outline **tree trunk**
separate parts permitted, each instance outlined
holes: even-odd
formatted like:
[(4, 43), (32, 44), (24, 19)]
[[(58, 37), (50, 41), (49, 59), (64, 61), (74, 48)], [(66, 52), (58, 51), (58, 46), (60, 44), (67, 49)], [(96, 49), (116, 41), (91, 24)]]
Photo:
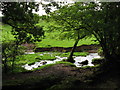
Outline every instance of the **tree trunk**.
[[(73, 56), (73, 54), (75, 50), (80, 39), (82, 39), (87, 36), (86, 35), (84, 35), (81, 37), (79, 36), (79, 34), (78, 34), (78, 39), (75, 41), (75, 43), (70, 53), (70, 54), (67, 60), (68, 62), (71, 62), (74, 63), (75, 62), (72, 56)], [(79, 32), (78, 32), (79, 33)]]
[(6, 57), (4, 61), (3, 60), (4, 68), (4, 72), (7, 73), (8, 71), (7, 59)]
[(120, 64), (119, 59), (120, 61), (120, 56), (117, 56), (117, 55), (110, 52), (110, 51), (108, 50), (112, 48), (108, 48), (105, 44), (102, 43), (101, 45), (104, 53), (105, 60), (103, 64), (101, 66), (101, 70), (107, 72), (111, 72), (118, 71), (120, 68)]
[(79, 40), (78, 38), (75, 42), (74, 46), (73, 47), (67, 60), (69, 62), (75, 63), (73, 62), (76, 62), (72, 59), (74, 58), (72, 57), (76, 47), (77, 47), (77, 45), (79, 41)]
[(14, 48), (15, 46), (14, 54), (12, 58), (12, 74), (14, 71), (13, 72), (14, 69), (15, 61), (16, 57), (18, 54), (18, 48), (19, 42), (17, 41), (15, 41), (15, 45)]

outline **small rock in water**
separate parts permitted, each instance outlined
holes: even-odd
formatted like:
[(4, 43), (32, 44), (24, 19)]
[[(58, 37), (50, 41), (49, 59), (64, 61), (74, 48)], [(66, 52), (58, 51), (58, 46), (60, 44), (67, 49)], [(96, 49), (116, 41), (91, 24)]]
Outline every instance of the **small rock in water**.
[(34, 62), (27, 65), (32, 65), (36, 63)]
[(44, 65), (48, 62), (44, 61), (40, 63), (40, 64)]
[(81, 64), (83, 65), (81, 66), (86, 65), (88, 64), (88, 60), (84, 60), (86, 61), (79, 62), (77, 63)]

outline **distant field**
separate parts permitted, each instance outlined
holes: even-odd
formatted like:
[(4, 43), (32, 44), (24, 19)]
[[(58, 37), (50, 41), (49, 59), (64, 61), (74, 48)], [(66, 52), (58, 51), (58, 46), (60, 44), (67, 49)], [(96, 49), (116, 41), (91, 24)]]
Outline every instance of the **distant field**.
[[(72, 47), (74, 45), (75, 41), (73, 40), (59, 40), (47, 38), (45, 39), (44, 39), (40, 42), (36, 43), (37, 45), (37, 47)], [(84, 45), (82, 44), (89, 45), (94, 44), (98, 44), (98, 42), (92, 41), (96, 39), (93, 37), (91, 38), (80, 40), (77, 46)]]
[[(56, 36), (57, 32), (52, 33), (54, 32), (50, 32), (45, 34), (47, 36), (40, 42), (36, 42), (37, 47), (72, 47), (73, 46), (75, 41), (74, 40), (70, 40), (64, 39), (66, 40), (58, 40), (60, 39), (56, 38), (55, 34)], [(12, 34), (11, 35), (11, 30), (12, 28), (10, 26), (6, 25), (2, 25), (2, 40), (8, 40), (6, 41), (13, 40), (14, 40), (14, 38)], [(85, 44), (87, 45), (94, 44), (98, 44), (98, 42), (92, 41), (96, 39), (94, 37), (90, 37), (92, 38), (83, 39), (79, 41), (78, 46)], [(0, 28), (1, 30), (1, 25)]]

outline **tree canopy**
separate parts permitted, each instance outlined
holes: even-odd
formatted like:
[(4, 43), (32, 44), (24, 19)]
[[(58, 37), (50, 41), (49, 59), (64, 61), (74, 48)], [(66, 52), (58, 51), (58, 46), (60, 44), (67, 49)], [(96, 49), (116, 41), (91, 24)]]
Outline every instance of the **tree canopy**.
[(25, 42), (29, 43), (37, 41), (40, 41), (43, 36), (44, 36), (44, 32), (42, 28), (43, 27), (39, 27), (35, 24), (37, 24), (39, 20), (39, 16), (38, 15), (33, 13), (33, 10), (38, 11), (38, 7), (39, 5), (37, 3), (33, 2), (3, 2), (1, 3), (2, 9), (1, 8), (3, 16), (2, 20), (3, 18), (3, 23), (10, 25), (12, 28), (12, 34), (13, 34), (15, 39), (14, 42), (9, 41), (8, 43), (3, 41), (2, 44), (5, 46), (2, 49), (4, 60), (3, 59), (5, 70), (6, 73), (8, 69), (8, 63), (7, 63), (10, 59), (12, 62), (11, 67), (12, 65), (12, 70), (13, 72), (14, 65), (15, 59), (16, 61), (16, 56), (20, 54), (19, 52), (20, 50), (20, 48), (19, 48), (22, 43), (27, 43)]
[[(120, 2), (114, 2), (110, 3), (110, 2), (108, 3), (102, 2), (100, 6), (99, 5), (99, 9), (95, 10), (97, 8), (95, 7), (91, 13), (90, 13), (88, 18), (86, 18), (85, 23), (90, 29), (89, 31), (92, 32), (100, 43), (103, 49), (104, 54), (107, 59), (119, 58), (120, 54), (119, 52), (120, 50), (120, 29), (119, 31), (120, 25), (119, 26), (120, 16)], [(90, 22), (87, 21), (89, 20)]]
[(120, 57), (119, 58), (120, 54), (119, 52), (120, 50), (120, 45), (119, 41), (120, 31), (119, 29), (120, 27), (119, 23), (120, 19), (120, 2), (98, 2), (100, 3), (92, 2), (87, 2), (89, 3), (81, 2), (74, 2), (76, 3), (66, 5), (61, 8), (62, 9), (56, 10), (57, 11), (51, 13), (51, 17), (53, 17), (53, 18), (56, 22), (62, 26), (63, 34), (65, 31), (65, 37), (67, 36), (70, 38), (74, 36), (74, 37), (78, 38), (78, 36), (85, 35), (93, 34), (99, 42), (103, 50), (103, 52), (105, 56), (106, 60), (111, 61), (113, 61), (110, 59), (113, 59), (115, 63), (116, 61), (114, 60), (117, 60), (118, 61)]
[(43, 27), (40, 27), (36, 26), (36, 22), (37, 24), (39, 20), (39, 16), (38, 15), (33, 13), (33, 10), (38, 11), (38, 7), (39, 5), (37, 3), (33, 2), (2, 2), (2, 7), (3, 21), (4, 23), (9, 25), (12, 26), (13, 30), (12, 28), (12, 34), (16, 36), (14, 37), (18, 40), (20, 41), (18, 42), (31, 42), (39, 40), (41, 40), (41, 38), (44, 34), (44, 32), (42, 28)]
[(92, 8), (94, 7), (90, 5), (92, 4), (88, 5), (85, 3), (77, 2), (75, 3), (66, 5), (62, 7), (58, 10), (55, 11), (50, 14), (50, 16), (53, 20), (57, 22), (57, 24), (61, 26), (62, 27), (58, 27), (62, 29), (56, 29), (59, 30), (63, 33), (60, 33), (63, 35), (60, 35), (60, 37), (66, 39), (64, 38), (75, 39), (75, 43), (72, 50), (70, 55), (68, 59), (68, 61), (71, 61), (74, 51), (80, 39), (87, 37), (85, 36), (90, 36), (93, 34), (89, 32), (87, 26), (86, 28), (86, 24), (83, 23), (83, 19), (87, 16), (86, 13), (90, 8)]

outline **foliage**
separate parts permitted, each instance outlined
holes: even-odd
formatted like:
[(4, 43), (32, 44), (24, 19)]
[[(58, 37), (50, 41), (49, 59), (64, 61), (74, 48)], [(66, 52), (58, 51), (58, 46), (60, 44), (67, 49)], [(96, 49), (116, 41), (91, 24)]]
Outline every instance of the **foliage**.
[[(104, 2), (100, 3), (96, 2), (87, 2), (89, 3), (81, 2), (76, 2), (70, 5), (66, 5), (64, 6), (60, 9), (55, 11), (56, 12), (51, 13), (51, 17), (58, 22), (58, 24), (62, 25), (62, 30), (67, 33), (65, 36), (66, 38), (68, 33), (68, 37), (70, 37), (76, 36), (73, 38), (77, 39), (77, 37), (81, 35), (94, 34), (94, 35), (99, 42), (102, 47), (105, 57), (109, 64), (109, 62), (111, 62), (115, 64), (117, 64), (119, 63), (120, 55), (119, 50), (120, 52), (120, 45), (119, 41), (120, 31), (119, 29), (120, 27), (119, 23), (120, 19), (120, 2)], [(115, 59), (115, 63), (114, 61)], [(77, 42), (76, 43), (77, 45)]]
[[(24, 53), (23, 49), (25, 49), (21, 46), (18, 46), (18, 49), (16, 49), (16, 43), (13, 41), (9, 42), (11, 41), (7, 42), (5, 40), (2, 44), (2, 59), (3, 57), (2, 62), (3, 62), (4, 68), (3, 68), (5, 72), (7, 72), (9, 68), (8, 67), (12, 68), (13, 71), (14, 61), (17, 55), (25, 54)], [(15, 52), (15, 50), (16, 50), (16, 51)]]
[[(74, 62), (73, 57), (72, 58), (75, 49), (80, 39), (82, 39), (86, 37), (86, 36), (90, 36), (93, 34), (87, 31), (90, 29), (86, 28), (86, 24), (83, 23), (83, 19), (85, 18), (85, 13), (84, 13), (87, 9), (91, 9), (93, 7), (91, 6), (90, 6), (84, 3), (78, 2), (80, 3), (77, 3), (65, 5), (61, 8), (60, 9), (55, 11), (50, 14), (50, 18), (51, 18), (58, 23), (59, 26), (62, 26), (58, 28), (61, 28), (56, 30), (58, 30), (62, 31), (62, 34), (59, 36), (64, 38), (63, 39), (67, 37), (67, 38), (74, 39), (75, 39), (75, 43), (68, 58), (69, 63), (70, 62)], [(61, 36), (62, 35), (64, 36)]]
[[(78, 8), (77, 10), (78, 7), (74, 7), (73, 5), (69, 6), (70, 5), (66, 5), (64, 6), (58, 10), (57, 10), (50, 14), (52, 16), (49, 16), (53, 18), (52, 19), (56, 21), (59, 26), (57, 30), (59, 30), (63, 33), (60, 34), (64, 36), (61, 37), (60, 35), (61, 39), (62, 37), (65, 38), (75, 39), (75, 40), (80, 38), (80, 37), (85, 35), (85, 30), (84, 32), (85, 27), (84, 29), (82, 22), (80, 22), (82, 18), (82, 12), (79, 12), (79, 19), (78, 16), (77, 12)], [(56, 27), (55, 25), (54, 27)], [(76, 20), (77, 19), (79, 20)]]
[(103, 53), (102, 47), (100, 47), (97, 52), (99, 52), (97, 53), (101, 56), (104, 56)]
[[(26, 42), (28, 43), (36, 41), (40, 41), (44, 34), (44, 32), (42, 28), (43, 27), (39, 27), (35, 25), (39, 20), (39, 16), (37, 14), (33, 14), (32, 12), (33, 10), (38, 11), (38, 7), (39, 5), (34, 2), (2, 2), (1, 5), (3, 17), (2, 19), (4, 23), (10, 25), (12, 27), (12, 31), (11, 31), (14, 36), (15, 40), (14, 41), (15, 43), (13, 47), (15, 48), (13, 50), (11, 46), (7, 46), (10, 47), (11, 47), (11, 48), (13, 52), (11, 58), (12, 56), (12, 68), (14, 68), (14, 61), (16, 60), (16, 56), (17, 56), (19, 52), (18, 53), (19, 49), (19, 45)], [(10, 52), (6, 53), (6, 49), (3, 49), (4, 54), (5, 58), (5, 63), (9, 60), (8, 59), (7, 54), (11, 54)], [(5, 64), (5, 68), (7, 67), (7, 64)]]
[[(111, 58), (109, 57), (115, 58), (119, 58), (120, 54), (119, 52), (120, 50), (120, 43), (119, 39), (120, 33), (119, 27), (120, 29), (119, 21), (120, 23), (120, 2), (115, 2), (117, 3), (102, 3), (101, 8), (104, 10), (101, 12), (97, 14), (102, 14), (102, 16), (104, 16), (102, 20), (100, 17), (99, 22), (100, 20), (99, 25), (101, 25), (104, 27), (100, 28), (99, 26), (99, 29), (98, 29), (96, 34), (96, 29), (97, 27), (94, 29), (96, 37), (97, 37), (100, 42), (101, 45), (103, 49), (103, 53), (104, 53), (106, 58)], [(101, 34), (103, 35), (98, 35)]]
[[(89, 17), (88, 17), (85, 19), (84, 20), (85, 24), (88, 25), (90, 30), (88, 31), (92, 32), (97, 39), (100, 43), (101, 47), (102, 45), (103, 52), (107, 61), (110, 62), (112, 62), (118, 64), (116, 63), (120, 61), (118, 61), (120, 57), (119, 58), (120, 54), (120, 40), (119, 38), (120, 34), (120, 29), (119, 31), (120, 26), (119, 24), (120, 18), (120, 2), (113, 2), (115, 3), (111, 2), (102, 2), (104, 3), (100, 3), (100, 5), (98, 5), (89, 11)], [(90, 22), (87, 21), (89, 20)]]
[(3, 17), (3, 21), (4, 23), (9, 25), (12, 26), (12, 34), (14, 35), (16, 36), (14, 36), (19, 43), (22, 42), (20, 43), (25, 42), (31, 42), (39, 40), (41, 40), (41, 36), (42, 37), (44, 33), (42, 29), (42, 27), (35, 26), (36, 23), (38, 23), (39, 17), (38, 15), (32, 13), (33, 10), (36, 10), (37, 12), (38, 8), (38, 4), (37, 4), (33, 2), (2, 2), (1, 7), (2, 5), (1, 9), (2, 7), (2, 14), (4, 15)]
[[(47, 2), (49, 3), (47, 4), (41, 2), (42, 6), (47, 14), (50, 14), (48, 13), (52, 12), (52, 8), (50, 7), (54, 7), (54, 9), (60, 9), (62, 7), (62, 3), (64, 6), (65, 2), (57, 2), (53, 0), (51, 2)], [(47, 16), (43, 16), (44, 20), (46, 17)]]
[(2, 40), (0, 41), (12, 41), (16, 39), (14, 39), (14, 35), (12, 35), (11, 30), (12, 32), (12, 27), (8, 25), (2, 23), (0, 26), (0, 27), (2, 33), (1, 38), (2, 36)]

